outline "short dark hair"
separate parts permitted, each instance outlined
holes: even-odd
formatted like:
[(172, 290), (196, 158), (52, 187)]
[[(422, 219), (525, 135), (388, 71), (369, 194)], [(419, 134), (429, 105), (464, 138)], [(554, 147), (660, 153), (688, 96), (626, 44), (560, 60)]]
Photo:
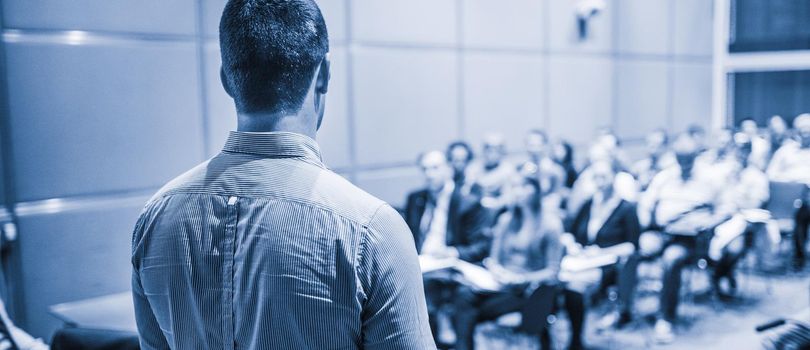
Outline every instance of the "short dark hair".
[(328, 35), (325, 22), (316, 3), (311, 0), (229, 0), (224, 9), (220, 23), (220, 41), (222, 61), (222, 79), (228, 93), (234, 98), (237, 109), (241, 112), (252, 112), (295, 113), (299, 111), (312, 81), (315, 70), (329, 50)]
[(460, 141), (455, 141), (450, 143), (447, 147), (445, 153), (447, 160), (451, 159), (451, 152), (456, 148), (463, 148), (466, 150), (467, 154), (466, 160), (469, 162), (474, 158), (474, 154), (471, 146), (467, 142), (458, 140)]

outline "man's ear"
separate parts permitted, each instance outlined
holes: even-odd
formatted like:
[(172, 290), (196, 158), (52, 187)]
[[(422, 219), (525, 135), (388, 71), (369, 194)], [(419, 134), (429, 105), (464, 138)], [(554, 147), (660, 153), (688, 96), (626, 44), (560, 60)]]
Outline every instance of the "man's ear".
[(229, 96), (233, 97), (232, 90), (228, 81), (223, 68), (221, 68), (220, 71), (220, 77), (222, 85), (224, 89)]
[(320, 94), (327, 94), (328, 90), (329, 81), (331, 76), (330, 68), (330, 64), (329, 53), (327, 53), (324, 58), (321, 62), (318, 72), (316, 83), (315, 91)]

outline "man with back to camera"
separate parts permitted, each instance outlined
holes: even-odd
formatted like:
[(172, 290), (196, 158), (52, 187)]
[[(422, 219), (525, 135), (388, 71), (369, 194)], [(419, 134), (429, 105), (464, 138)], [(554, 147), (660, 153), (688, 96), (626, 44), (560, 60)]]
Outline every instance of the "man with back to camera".
[(225, 7), (220, 26), (223, 86), (235, 102), (239, 128), (231, 133), (221, 153), (167, 184), (146, 204), (133, 232), (132, 285), (141, 349), (435, 349), (429, 326), (419, 265), (411, 233), (399, 214), (385, 203), (360, 190), (324, 167), (314, 138), (321, 123), (329, 77), (328, 42), (326, 27), (318, 6), (311, 0), (230, 0)]

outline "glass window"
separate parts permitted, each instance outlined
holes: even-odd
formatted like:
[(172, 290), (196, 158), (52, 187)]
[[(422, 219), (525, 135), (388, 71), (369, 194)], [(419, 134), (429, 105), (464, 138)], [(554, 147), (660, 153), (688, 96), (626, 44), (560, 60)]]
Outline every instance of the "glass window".
[(732, 0), (731, 5), (730, 52), (782, 51), (783, 50), (810, 50), (810, 1), (804, 0)]
[(782, 115), (789, 123), (797, 114), (810, 112), (810, 70), (793, 71), (757, 72), (734, 73), (730, 77), (730, 87), (732, 91), (733, 102), (732, 111), (734, 125), (738, 125), (741, 119), (749, 117), (755, 119), (760, 126), (764, 126), (769, 117), (775, 115)]

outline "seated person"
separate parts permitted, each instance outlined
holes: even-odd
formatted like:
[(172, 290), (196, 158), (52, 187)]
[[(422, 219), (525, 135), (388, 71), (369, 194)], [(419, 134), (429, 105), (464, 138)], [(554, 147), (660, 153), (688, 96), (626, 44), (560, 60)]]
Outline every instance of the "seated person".
[(487, 208), (495, 212), (503, 208), (503, 201), (501, 197), (503, 187), (508, 184), (510, 180), (515, 174), (515, 166), (510, 162), (505, 159), (506, 155), (506, 146), (502, 136), (497, 134), (490, 134), (485, 137), (482, 152), (482, 159), (470, 165), (467, 175), (468, 181), (476, 188), (480, 191), (482, 205)]
[(649, 221), (647, 226), (662, 232), (662, 234), (647, 232), (640, 239), (640, 252), (645, 255), (655, 255), (663, 251), (664, 274), (660, 300), (660, 315), (655, 327), (656, 339), (664, 344), (674, 339), (672, 325), (676, 318), (682, 268), (705, 252), (697, 252), (702, 238), (697, 234), (707, 232), (730, 217), (729, 212), (721, 203), (720, 189), (722, 185), (714, 181), (714, 177), (705, 176), (694, 167), (698, 149), (697, 145), (691, 137), (681, 134), (672, 145), (676, 155), (677, 164), (657, 174), (639, 201), (639, 217), (645, 214)]
[(523, 316), (523, 328), (538, 335), (543, 349), (549, 349), (551, 344), (545, 317), (550, 313), (555, 299), (558, 272), (563, 252), (559, 239), (563, 227), (557, 216), (542, 210), (539, 184), (536, 178), (536, 167), (527, 163), (520, 170), (521, 174), (507, 192), (508, 204), (506, 210), (498, 218), (495, 228), (491, 255), (483, 264), (503, 286), (497, 291), (478, 291), (470, 287), (463, 288), (458, 294), (454, 321), (457, 337), (456, 350), (474, 349), (475, 324), (485, 320), (491, 320), (505, 314), (520, 311)]
[(770, 151), (769, 160), (777, 150), (783, 146), (786, 141), (790, 139), (791, 136), (786, 121), (779, 115), (774, 115), (769, 119), (767, 133), (767, 139), (770, 144)]
[[(452, 257), (471, 262), (481, 262), (489, 252), (490, 246), (489, 229), (490, 225), (488, 213), (477, 203), (462, 205), (463, 198), (455, 188), (451, 175), (451, 170), (443, 153), (439, 151), (431, 151), (420, 156), (419, 163), (426, 180), (425, 188), (412, 192), (408, 197), (404, 216), (406, 222), (414, 235), (417, 251), (421, 255), (426, 255), (438, 258)], [(443, 305), (453, 298), (455, 283), (453, 279), (447, 276), (426, 274), (424, 283), (429, 314), (434, 337), (438, 336), (436, 314)]]
[(546, 209), (559, 208), (562, 201), (561, 192), (565, 182), (565, 170), (552, 159), (549, 154), (551, 151), (548, 138), (545, 132), (538, 129), (530, 130), (526, 137), (525, 142), (527, 154), (527, 162), (531, 163), (538, 168), (538, 179), (541, 189)]
[(669, 149), (669, 140), (666, 131), (662, 129), (658, 129), (647, 135), (645, 140), (646, 144), (647, 156), (633, 164), (631, 168), (631, 173), (635, 178), (641, 190), (645, 190), (654, 176), (664, 169), (674, 164), (675, 162), (674, 156)]
[(552, 154), (553, 160), (565, 171), (565, 176), (564, 187), (569, 190), (572, 188), (578, 176), (578, 172), (574, 162), (574, 148), (570, 143), (564, 140), (557, 139), (552, 146)]
[(614, 168), (619, 169), (615, 177), (614, 190), (621, 198), (631, 202), (635, 202), (638, 195), (638, 186), (633, 176), (622, 168), (623, 161), (620, 158), (620, 154), (611, 134), (606, 136), (602, 136), (600, 141), (596, 142), (590, 147), (588, 156), (589, 164), (582, 170), (573, 186), (567, 199), (566, 212), (570, 218), (577, 214), (586, 201), (593, 197), (596, 190), (596, 186), (594, 182), (590, 164), (602, 161), (606, 161), (614, 165)]
[(745, 118), (740, 123), (739, 132), (745, 134), (750, 139), (751, 145), (751, 150), (748, 162), (752, 165), (764, 170), (769, 160), (770, 150), (771, 145), (767, 138), (760, 132), (760, 129), (755, 120), (751, 118)]
[[(810, 114), (801, 114), (794, 119), (794, 125), (799, 141), (795, 142), (787, 141), (774, 155), (767, 170), (767, 174), (771, 181), (804, 183), (810, 186)], [(803, 268), (805, 264), (805, 254), (808, 226), (810, 222), (810, 202), (806, 197), (795, 216), (794, 241), (795, 250), (794, 255), (794, 266), (797, 270)]]
[[(587, 201), (570, 223), (568, 233), (564, 235), (562, 240), (566, 247), (568, 255), (608, 253), (618, 255), (619, 263), (603, 269), (600, 292), (605, 291), (607, 286), (618, 283), (620, 307), (619, 315), (609, 315), (610, 323), (620, 327), (628, 323), (632, 318), (633, 296), (637, 279), (637, 269), (639, 258), (637, 251), (640, 228), (634, 204), (620, 198), (614, 190), (614, 179), (616, 172), (612, 164), (602, 161), (591, 165), (594, 181), (598, 189), (591, 200)], [(568, 305), (573, 307), (568, 310), (572, 323), (584, 321), (584, 304), (580, 299)], [(582, 329), (582, 325), (573, 324), (572, 329)]]
[[(720, 288), (719, 281), (723, 278), (727, 279), (731, 290), (736, 290), (736, 282), (733, 276), (733, 269), (736, 263), (742, 256), (755, 237), (752, 234), (765, 226), (766, 218), (752, 218), (750, 213), (760, 211), (766, 214), (768, 213), (760, 210), (769, 199), (769, 185), (767, 177), (759, 167), (751, 162), (752, 141), (747, 134), (739, 133), (734, 135), (734, 151), (733, 169), (723, 183), (722, 201), (732, 213), (731, 218), (717, 226), (709, 246), (708, 257), (717, 263), (713, 276), (714, 287), (721, 297), (727, 297), (731, 295)], [(780, 239), (777, 225), (773, 224), (769, 233), (772, 243), (777, 243)]]
[(471, 192), (469, 183), (466, 177), (469, 166), (474, 158), (474, 154), (470, 145), (463, 141), (456, 141), (448, 144), (446, 151), (446, 157), (452, 168), (453, 174), (453, 181), (456, 187), (462, 190), (465, 195)]

